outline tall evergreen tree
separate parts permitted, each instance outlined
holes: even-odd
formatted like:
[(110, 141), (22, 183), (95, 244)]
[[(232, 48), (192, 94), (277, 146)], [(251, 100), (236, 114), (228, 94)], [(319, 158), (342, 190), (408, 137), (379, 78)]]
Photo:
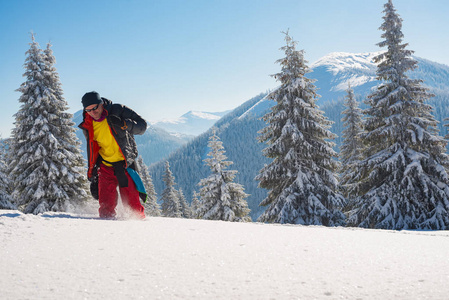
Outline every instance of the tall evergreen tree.
[[(444, 123), (443, 126), (446, 127), (447, 127), (446, 130), (447, 134), (445, 135), (445, 139), (448, 140), (449, 140), (449, 118), (446, 118), (445, 117), (444, 122), (448, 122), (446, 123)], [(449, 150), (448, 148), (446, 152), (449, 151)]]
[(177, 191), (177, 192), (181, 210), (181, 214), (183, 218), (187, 218), (188, 219), (192, 218), (192, 214), (191, 209), (185, 197), (181, 188)]
[(11, 184), (10, 178), (7, 174), (6, 151), (6, 145), (4, 140), (0, 140), (0, 209), (17, 209), (13, 203), (13, 200), (11, 196)]
[(354, 185), (350, 180), (354, 171), (355, 164), (362, 159), (363, 144), (360, 136), (363, 130), (362, 110), (358, 107), (358, 103), (355, 97), (353, 89), (352, 89), (349, 84), (344, 104), (346, 108), (342, 113), (345, 115), (342, 119), (344, 123), (345, 128), (342, 132), (343, 140), (339, 156), (341, 164), (340, 175), (340, 185), (346, 197), (352, 199), (354, 194), (352, 190)]
[(150, 216), (157, 217), (161, 216), (161, 210), (160, 206), (157, 202), (157, 195), (150, 175), (148, 169), (143, 160), (142, 156), (137, 157), (137, 163), (139, 171), (139, 174), (141, 178), (147, 193), (147, 201), (142, 205), (144, 206), (146, 215)]
[(197, 212), (200, 219), (217, 220), (240, 222), (248, 222), (252, 220), (248, 215), (250, 211), (245, 198), (249, 195), (245, 194), (243, 185), (233, 182), (237, 172), (236, 170), (227, 170), (227, 167), (233, 163), (230, 161), (226, 161), (225, 151), (221, 141), (214, 130), (212, 135), (209, 139), (208, 146), (211, 150), (208, 154), (209, 158), (204, 160), (210, 168), (212, 172), (208, 177), (201, 180), (199, 184), (201, 186), (200, 193), (200, 206)]
[(12, 159), (10, 167), (15, 189), (13, 195), (17, 204), (24, 212), (37, 214), (47, 211), (65, 211), (87, 199), (87, 182), (85, 175), (83, 159), (79, 147), (79, 143), (74, 132), (72, 115), (66, 112), (67, 108), (67, 103), (64, 99), (59, 77), (54, 66), (55, 60), (49, 44), (44, 52), (40, 49), (32, 34), (32, 42), (28, 51), (25, 66), (26, 71), (23, 76), (27, 79), (18, 90), (22, 94), (18, 101), (22, 103), (20, 110), (15, 114), (15, 127), (12, 132), (11, 155)]
[(402, 20), (396, 12), (391, 0), (384, 5), (384, 21), (380, 28), (384, 39), (378, 46), (387, 47), (387, 51), (374, 58), (378, 64), (377, 79), (382, 82), (368, 98), (367, 104), (371, 107), (365, 110), (367, 116), (365, 129), (367, 133), (361, 134), (366, 146), (365, 159), (357, 165), (358, 172), (354, 177), (354, 181), (359, 181), (359, 196), (354, 213), (350, 218), (351, 225), (373, 228), (396, 229), (447, 229), (449, 225), (449, 190), (447, 169), (449, 165), (448, 157), (445, 153), (446, 141), (437, 134), (436, 127), (437, 123), (432, 115), (432, 108), (424, 102), (433, 96), (421, 85), (422, 81), (409, 79), (406, 73), (417, 68), (417, 62), (411, 58), (413, 51), (407, 50), (407, 43), (403, 44)]
[(163, 191), (161, 197), (162, 205), (162, 212), (163, 216), (168, 217), (180, 218), (182, 214), (177, 192), (174, 187), (175, 183), (175, 179), (170, 169), (169, 161), (166, 161), (165, 167), (165, 173), (163, 179), (166, 187)]
[(192, 216), (192, 218), (196, 219), (200, 218), (198, 214), (200, 206), (199, 198), (200, 194), (195, 191), (194, 190), (193, 194), (191, 206)]
[(344, 224), (344, 216), (340, 209), (344, 203), (344, 198), (336, 192), (338, 184), (335, 173), (339, 164), (333, 159), (338, 155), (332, 148), (334, 144), (326, 139), (336, 138), (329, 130), (332, 123), (324, 116), (315, 103), (318, 97), (314, 81), (304, 76), (310, 71), (304, 59), (304, 50), (296, 51), (296, 43), (286, 32), (285, 37), (286, 45), (280, 49), (285, 52), (285, 57), (277, 61), (282, 67), (281, 73), (273, 75), (281, 84), (279, 88), (269, 94), (268, 98), (274, 100), (277, 104), (263, 117), (268, 126), (261, 130), (259, 140), (267, 143), (268, 147), (262, 151), (265, 156), (274, 160), (263, 168), (255, 178), (260, 181), (259, 186), (269, 190), (267, 198), (262, 201), (260, 205), (268, 207), (260, 217), (258, 221), (267, 222), (334, 226)]

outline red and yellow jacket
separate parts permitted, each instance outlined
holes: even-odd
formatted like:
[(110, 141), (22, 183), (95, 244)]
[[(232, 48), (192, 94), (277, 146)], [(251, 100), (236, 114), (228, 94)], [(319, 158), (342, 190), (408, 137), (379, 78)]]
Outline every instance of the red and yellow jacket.
[[(147, 125), (146, 121), (131, 109), (125, 106), (118, 104), (114, 104), (108, 99), (102, 98), (103, 102), (103, 106), (106, 113), (106, 120), (109, 126), (112, 135), (117, 143), (125, 161), (125, 167), (132, 166), (138, 154), (136, 142), (133, 136), (142, 134), (146, 131)], [(87, 141), (88, 175), (88, 179), (92, 178), (94, 170), (97, 166), (99, 159), (100, 147), (98, 143), (94, 138), (94, 127), (92, 117), (85, 112), (83, 112), (83, 121), (78, 127), (82, 129)], [(118, 118), (122, 126), (116, 124), (111, 122), (111, 118)]]

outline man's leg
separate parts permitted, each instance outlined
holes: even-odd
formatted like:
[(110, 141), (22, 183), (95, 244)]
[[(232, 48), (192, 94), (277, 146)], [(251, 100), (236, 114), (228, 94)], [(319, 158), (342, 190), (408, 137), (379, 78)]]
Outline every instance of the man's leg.
[(99, 210), (99, 214), (101, 218), (114, 218), (116, 215), (115, 209), (117, 205), (118, 196), (116, 188), (118, 183), (116, 178), (114, 174), (114, 169), (103, 164), (101, 164), (99, 171), (99, 202), (100, 206)]
[(137, 217), (141, 218), (145, 218), (144, 208), (141, 203), (140, 201), (139, 192), (137, 191), (136, 186), (134, 182), (128, 173), (127, 171), (126, 173), (128, 180), (128, 187), (120, 187), (120, 193), (122, 201), (124, 205), (129, 207)]

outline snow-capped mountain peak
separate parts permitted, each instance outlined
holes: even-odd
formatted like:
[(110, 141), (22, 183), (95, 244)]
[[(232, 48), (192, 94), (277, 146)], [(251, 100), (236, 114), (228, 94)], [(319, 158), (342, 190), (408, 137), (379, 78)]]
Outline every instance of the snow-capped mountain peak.
[(376, 72), (377, 66), (372, 59), (384, 51), (377, 52), (356, 53), (338, 52), (333, 52), (323, 57), (311, 65), (312, 72), (309, 77), (318, 80), (320, 87), (319, 94), (321, 95), (320, 104), (329, 100), (336, 100), (344, 95), (349, 85), (357, 92), (372, 88), (376, 85)]
[(197, 111), (189, 111), (189, 112), (182, 116), (181, 118), (195, 118), (209, 120), (215, 120), (215, 121), (220, 119), (222, 115), (222, 113), (212, 113)]
[(188, 123), (189, 120), (194, 119), (211, 120), (215, 120), (215, 121), (221, 118), (222, 113), (214, 113), (198, 111), (190, 111), (177, 118), (171, 119), (164, 119), (157, 121), (149, 122), (153, 125), (157, 126), (163, 123), (170, 124), (183, 124)]
[(151, 122), (152, 125), (166, 130), (170, 132), (182, 133), (183, 134), (195, 136), (200, 134), (204, 132), (212, 126), (217, 121), (229, 111), (221, 112), (213, 112), (193, 111), (189, 111), (183, 115), (178, 118), (172, 119), (166, 119), (158, 121)]
[(374, 57), (382, 53), (384, 51), (380, 51), (376, 52), (357, 53), (337, 52), (333, 52), (323, 57), (311, 65), (312, 70), (321, 66), (325, 66), (333, 75), (337, 75), (339, 72), (343, 72), (355, 69), (359, 70), (363, 70), (376, 71), (376, 65), (373, 60)]
[[(366, 89), (365, 84), (369, 83), (369, 88), (375, 85), (376, 79), (376, 65), (373, 60), (374, 57), (382, 53), (382, 51), (376, 52), (357, 53), (339, 52), (333, 52), (321, 58), (310, 66), (311, 71), (307, 76), (317, 80), (316, 84), (319, 89), (318, 93), (322, 96), (319, 100), (321, 104), (333, 99), (335, 100), (340, 97), (343, 97), (345, 92), (348, 88), (349, 84), (358, 91), (362, 89)], [(241, 115), (240, 119), (255, 115), (259, 117), (270, 107), (275, 103), (269, 99), (265, 97)]]

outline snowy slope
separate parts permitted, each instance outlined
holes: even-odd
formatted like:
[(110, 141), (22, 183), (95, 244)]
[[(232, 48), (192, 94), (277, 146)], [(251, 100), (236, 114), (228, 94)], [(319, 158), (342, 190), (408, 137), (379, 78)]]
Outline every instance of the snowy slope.
[(178, 118), (170, 120), (164, 120), (150, 123), (154, 126), (161, 128), (169, 132), (175, 133), (179, 133), (187, 135), (196, 136), (206, 131), (211, 127), (223, 116), (230, 111), (211, 113), (212, 112), (190, 111)]
[(310, 227), (161, 218), (148, 218), (143, 221), (126, 220), (116, 221), (98, 220), (94, 214), (47, 213), (39, 216), (22, 214), (17, 211), (0, 210), (0, 299), (258, 299), (446, 299), (449, 292), (449, 232), (400, 232), (339, 228)]
[(259, 118), (263, 116), (275, 103), (273, 100), (267, 99), (268, 94), (267, 96), (265, 96), (255, 104), (238, 117), (239, 121), (240, 120), (247, 118)]

